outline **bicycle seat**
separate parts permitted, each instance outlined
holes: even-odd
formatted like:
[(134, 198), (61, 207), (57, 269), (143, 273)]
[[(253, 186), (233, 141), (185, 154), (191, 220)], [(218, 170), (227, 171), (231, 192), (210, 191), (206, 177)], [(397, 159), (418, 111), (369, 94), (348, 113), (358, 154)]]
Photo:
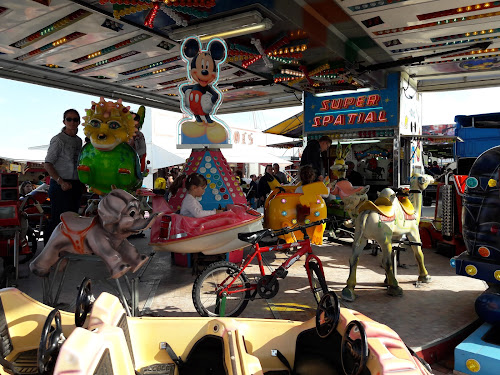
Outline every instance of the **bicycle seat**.
[(254, 232), (238, 233), (238, 236), (237, 234), (239, 240), (253, 244), (254, 244), (260, 241), (260, 239), (269, 234), (273, 232), (272, 231), (268, 229), (264, 229)]

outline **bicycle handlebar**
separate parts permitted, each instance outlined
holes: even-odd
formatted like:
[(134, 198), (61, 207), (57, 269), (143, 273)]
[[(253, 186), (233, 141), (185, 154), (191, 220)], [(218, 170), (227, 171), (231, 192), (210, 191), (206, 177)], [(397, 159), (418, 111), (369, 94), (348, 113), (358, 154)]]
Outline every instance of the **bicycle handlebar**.
[(332, 218), (326, 218), (311, 223), (302, 225), (297, 227), (288, 227), (278, 230), (276, 230), (268, 229), (269, 233), (271, 237), (274, 237), (286, 234), (297, 231), (303, 231), (308, 228), (311, 227), (323, 224), (329, 222), (333, 220)]

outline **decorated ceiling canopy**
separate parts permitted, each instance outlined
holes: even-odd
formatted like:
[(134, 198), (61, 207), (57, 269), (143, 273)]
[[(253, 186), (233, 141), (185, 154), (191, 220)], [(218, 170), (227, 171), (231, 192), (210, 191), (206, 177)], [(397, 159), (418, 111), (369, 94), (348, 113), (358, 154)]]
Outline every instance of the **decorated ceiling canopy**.
[(98, 0), (45, 0), (3, 0), (0, 9), (0, 77), (32, 82), (95, 95), (97, 90), (104, 97), (120, 97), (129, 102), (180, 111), (178, 85), (187, 82), (179, 48), (188, 36), (197, 36), (205, 49), (207, 43), (214, 38), (224, 39), (228, 46), (228, 61), (220, 71), (218, 86), (226, 94), (220, 112), (230, 112), (300, 105), (302, 92), (313, 94), (359, 88), (384, 89), (386, 72), (403, 69), (411, 76), (419, 90), (447, 89), (499, 85), (499, 29), (496, 21), (500, 13), (500, 2), (475, 3), (465, 0), (364, 1), (358, 0), (309, 1), (263, 0)]

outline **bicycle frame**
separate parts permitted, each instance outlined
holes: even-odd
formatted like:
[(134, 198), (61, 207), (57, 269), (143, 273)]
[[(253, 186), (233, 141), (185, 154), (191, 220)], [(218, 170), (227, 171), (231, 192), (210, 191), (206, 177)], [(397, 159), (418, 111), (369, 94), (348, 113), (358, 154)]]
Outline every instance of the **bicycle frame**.
[(233, 289), (233, 284), (253, 260), (257, 257), (261, 277), (266, 275), (263, 262), (262, 254), (273, 251), (281, 251), (296, 247), (301, 247), (289, 257), (277, 268), (270, 274), (274, 276), (279, 269), (287, 270), (299, 259), (306, 254), (308, 254), (305, 261), (305, 265), (310, 287), (312, 287), (312, 280), (309, 266), (309, 262), (312, 258), (319, 265), (321, 273), (324, 274), (322, 264), (320, 260), (312, 251), (310, 240), (309, 238), (304, 238), (303, 240), (291, 243), (281, 244), (270, 246), (260, 247), (258, 243), (253, 245), (254, 251), (247, 256), (244, 261), (239, 273), (233, 276), (228, 276), (223, 282), (227, 281), (230, 277), (234, 279), (225, 287), (219, 291), (219, 295), (224, 293), (228, 295), (250, 291), (255, 291), (257, 288), (257, 283), (253, 283), (247, 287), (235, 286)]

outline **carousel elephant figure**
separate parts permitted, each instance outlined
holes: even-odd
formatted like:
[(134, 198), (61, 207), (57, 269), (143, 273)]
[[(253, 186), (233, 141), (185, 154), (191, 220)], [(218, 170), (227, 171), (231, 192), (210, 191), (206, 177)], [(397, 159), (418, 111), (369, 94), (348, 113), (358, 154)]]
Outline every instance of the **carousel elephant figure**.
[(115, 189), (103, 198), (97, 208), (98, 215), (92, 218), (80, 216), (72, 212), (61, 213), (61, 222), (54, 231), (42, 252), (30, 263), (30, 269), (36, 276), (47, 277), (51, 268), (57, 262), (63, 253), (88, 254), (95, 254), (102, 258), (113, 278), (118, 278), (130, 270), (135, 272), (147, 261), (148, 257), (140, 254), (137, 250), (126, 238), (132, 234), (136, 234), (152, 225), (153, 221), (157, 214), (152, 215), (146, 220), (140, 213), (140, 203), (135, 197), (121, 189)]

